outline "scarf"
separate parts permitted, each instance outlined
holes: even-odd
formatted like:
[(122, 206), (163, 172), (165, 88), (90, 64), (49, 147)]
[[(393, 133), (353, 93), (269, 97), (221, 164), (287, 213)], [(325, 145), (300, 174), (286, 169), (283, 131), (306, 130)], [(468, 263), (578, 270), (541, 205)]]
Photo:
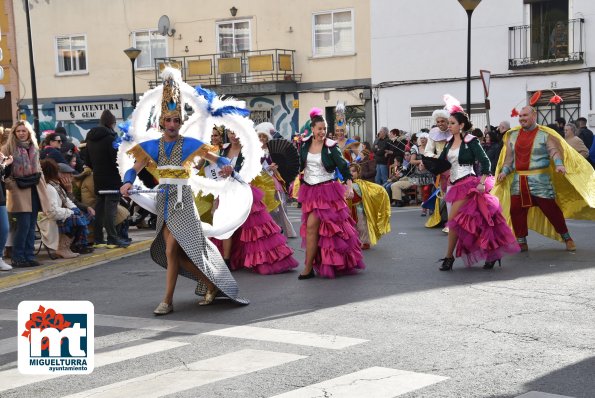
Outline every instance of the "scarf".
[(68, 198), (66, 193), (65, 191), (57, 181), (51, 180), (47, 182), (54, 187), (58, 194), (62, 203), (61, 207), (66, 208), (68, 208), (67, 203)]
[(32, 175), (38, 172), (39, 152), (32, 144), (30, 141), (18, 141), (15, 153), (13, 153), (12, 175), (16, 177), (24, 177)]

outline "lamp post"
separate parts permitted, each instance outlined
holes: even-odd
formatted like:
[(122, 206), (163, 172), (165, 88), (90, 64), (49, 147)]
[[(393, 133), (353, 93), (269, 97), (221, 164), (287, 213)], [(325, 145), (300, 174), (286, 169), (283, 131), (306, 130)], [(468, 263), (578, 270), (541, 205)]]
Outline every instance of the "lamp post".
[(29, 4), (28, 0), (25, 3), (25, 8), (27, 28), (27, 32), (29, 51), (30, 74), (31, 82), (32, 99), (33, 115), (33, 127), (37, 138), (39, 141), (40, 136), (38, 106), (38, 102), (36, 86), (36, 79), (34, 61), (32, 44), (31, 25), (30, 21)]
[(472, 14), (481, 1), (482, 0), (458, 0), (461, 5), (467, 13), (468, 19), (468, 27), (467, 50), (467, 60), (466, 91), (466, 112), (470, 117), (471, 111), (471, 48), (471, 20)]
[(132, 70), (132, 86), (133, 88), (132, 105), (133, 110), (136, 106), (136, 98), (135, 75), (135, 61), (138, 56), (141, 52), (142, 51), (138, 49), (133, 47), (131, 47), (125, 50), (124, 51), (126, 55), (127, 55), (131, 62)]

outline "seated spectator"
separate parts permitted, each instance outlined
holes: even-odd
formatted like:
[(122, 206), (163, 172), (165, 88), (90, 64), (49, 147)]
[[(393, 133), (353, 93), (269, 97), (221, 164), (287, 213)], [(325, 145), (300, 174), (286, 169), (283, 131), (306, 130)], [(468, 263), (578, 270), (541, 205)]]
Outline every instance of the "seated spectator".
[(56, 248), (55, 253), (58, 257), (65, 258), (74, 258), (80, 254), (71, 251), (70, 247), (73, 241), (86, 242), (88, 231), (87, 229), (88, 221), (77, 207), (68, 197), (65, 191), (60, 184), (59, 169), (58, 165), (51, 159), (46, 159), (41, 162), (41, 168), (45, 179), (47, 183), (48, 201), (48, 210), (45, 211), (43, 216), (39, 221), (39, 226), (42, 233), (42, 241), (50, 248)]
[(360, 178), (367, 181), (371, 182), (375, 182), (376, 170), (376, 164), (375, 160), (371, 157), (371, 153), (369, 150), (363, 149), (356, 163), (360, 165)]
[(390, 187), (391, 191), (391, 195), (390, 195), (392, 199), (391, 204), (392, 207), (401, 207), (405, 205), (405, 202), (403, 198), (403, 190), (409, 189), (411, 187), (416, 184), (412, 177), (415, 171), (416, 166), (410, 163), (411, 157), (411, 153), (407, 151), (405, 154), (404, 159), (403, 166), (396, 176), (397, 180), (396, 182), (392, 183)]
[(54, 133), (49, 133), (45, 138), (42, 143), (42, 148), (43, 148), (40, 152), (40, 160), (44, 159), (49, 158), (53, 159), (56, 163), (67, 163), (64, 157), (60, 151), (62, 140), (61, 135)]
[(573, 148), (582, 156), (588, 159), (589, 155), (589, 150), (581, 139), (576, 135), (578, 130), (575, 124), (569, 122), (564, 128), (564, 134), (566, 142)]

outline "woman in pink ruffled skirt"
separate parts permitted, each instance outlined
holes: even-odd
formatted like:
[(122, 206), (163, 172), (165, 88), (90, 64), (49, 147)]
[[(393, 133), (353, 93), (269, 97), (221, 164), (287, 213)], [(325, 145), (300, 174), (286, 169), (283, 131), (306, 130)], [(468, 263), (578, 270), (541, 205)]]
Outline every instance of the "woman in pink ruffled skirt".
[[(300, 150), (300, 158), (301, 168), (304, 172), (299, 191), (298, 201), (302, 206), (302, 224), (300, 230), (302, 245), (306, 250), (305, 268), (298, 279), (309, 279), (315, 276), (314, 269), (322, 277), (333, 278), (338, 274), (351, 274), (365, 268), (363, 260), (357, 231), (345, 199), (353, 197), (352, 181), (347, 161), (343, 157), (335, 141), (326, 138), (326, 122), (322, 116), (311, 113), (311, 134), (303, 140)], [(345, 186), (336, 180), (335, 171), (338, 168), (345, 180)]]
[[(451, 164), (449, 182), (444, 200), (452, 204), (447, 224), (449, 228), (447, 253), (440, 268), (441, 271), (451, 270), (454, 262), (454, 251), (456, 245), (456, 257), (462, 257), (466, 266), (470, 266), (478, 261), (485, 260), (484, 269), (492, 269), (497, 261), (500, 265), (500, 260), (504, 254), (515, 253), (520, 250), (514, 234), (506, 222), (497, 198), (489, 193), (494, 183), (494, 178), (490, 176), (490, 162), (477, 138), (464, 132), (471, 130), (472, 125), (460, 106), (452, 111), (449, 120), (449, 129), (452, 135), (440, 156), (441, 159), (447, 159)], [(481, 164), (482, 177), (475, 176), (473, 166), (477, 161)]]

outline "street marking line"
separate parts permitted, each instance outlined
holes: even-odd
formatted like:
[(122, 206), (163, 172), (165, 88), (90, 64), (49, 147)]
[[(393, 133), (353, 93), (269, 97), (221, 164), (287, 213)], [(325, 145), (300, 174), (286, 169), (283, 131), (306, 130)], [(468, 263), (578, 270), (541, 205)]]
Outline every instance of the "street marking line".
[(573, 398), (573, 397), (554, 394), (552, 394), (536, 391), (531, 391), (529, 392), (521, 395), (514, 398)]
[[(97, 353), (95, 356), (95, 370), (99, 367), (108, 365), (152, 354), (161, 352), (188, 345), (188, 343), (184, 343), (166, 340), (161, 340), (142, 344), (106, 352)], [(4, 391), (43, 381), (65, 376), (61, 374), (51, 375), (25, 375), (20, 373), (16, 367), (5, 371), (0, 371), (0, 380), (2, 380), (0, 387), (0, 391)]]
[(281, 365), (307, 357), (295, 354), (247, 349), (191, 363), (185, 366), (181, 366), (138, 377), (70, 395), (64, 398), (75, 398), (90, 397), (97, 398), (140, 397), (147, 398), (168, 395), (261, 370)]
[(332, 335), (319, 334), (288, 330), (255, 327), (249, 326), (239, 326), (229, 328), (216, 330), (209, 332), (203, 334), (208, 335), (263, 341), (274, 342), (338, 350), (355, 345), (364, 343), (370, 341), (368, 340)]
[(0, 355), (8, 354), (9, 353), (16, 352), (17, 348), (17, 337), (9, 337), (11, 338), (7, 338), (0, 340)]
[(444, 381), (447, 377), (433, 375), (380, 367), (373, 367), (342, 376), (278, 395), (271, 398), (300, 398), (323, 397), (359, 398), (363, 397), (370, 398), (391, 398)]

